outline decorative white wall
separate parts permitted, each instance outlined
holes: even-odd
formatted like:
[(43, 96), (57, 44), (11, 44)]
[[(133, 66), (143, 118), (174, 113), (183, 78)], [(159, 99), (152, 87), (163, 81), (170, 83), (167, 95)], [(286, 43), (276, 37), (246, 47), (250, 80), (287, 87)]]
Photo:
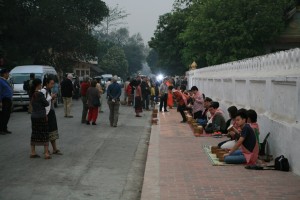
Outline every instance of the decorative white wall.
[(259, 116), (258, 120), (261, 130), (261, 134), (260, 139), (262, 140), (268, 132), (272, 132), (269, 139), (271, 154), (276, 156), (283, 154), (289, 159), (293, 172), (300, 175), (300, 48), (290, 50), (229, 63), (208, 67), (187, 72), (189, 87), (196, 85), (207, 96), (219, 101), (222, 109), (226, 111), (228, 107), (234, 105), (240, 108), (252, 109), (256, 110)]

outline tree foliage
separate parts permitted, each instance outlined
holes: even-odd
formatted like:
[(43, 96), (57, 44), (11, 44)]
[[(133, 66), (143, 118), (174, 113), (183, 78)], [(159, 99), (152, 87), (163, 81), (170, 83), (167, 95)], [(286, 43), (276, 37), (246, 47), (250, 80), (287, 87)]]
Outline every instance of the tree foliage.
[(123, 49), (117, 46), (113, 46), (115, 47), (110, 48), (107, 53), (102, 59), (101, 63), (100, 64), (105, 71), (107, 73), (108, 73), (121, 76), (123, 77), (127, 76), (128, 72), (128, 63)]
[(103, 1), (99, 0), (8, 0), (3, 0), (4, 9), (0, 12), (1, 24), (1, 44), (4, 56), (8, 63), (12, 65), (21, 64), (50, 64), (60, 68), (66, 67), (65, 65), (72, 61), (83, 60), (87, 60), (96, 56), (98, 47), (97, 41), (91, 33), (92, 29), (100, 24), (104, 17), (108, 15), (108, 9)]
[[(184, 9), (173, 13), (168, 13), (160, 16), (157, 28), (154, 35), (149, 43), (149, 46), (156, 51), (159, 55), (159, 62), (157, 67), (161, 69), (162, 72), (170, 74), (171, 73), (175, 74), (178, 73), (184, 73), (186, 68), (181, 59), (182, 55), (182, 50), (185, 46), (183, 42), (179, 37), (182, 32), (186, 29), (187, 23), (186, 18), (188, 15), (189, 9)], [(148, 63), (151, 68), (151, 63)]]
[[(135, 73), (141, 69), (143, 64), (145, 61), (145, 48), (143, 40), (140, 34), (134, 34), (131, 37), (127, 28), (121, 28), (116, 30), (109, 33), (108, 35), (102, 32), (98, 32), (97, 31), (96, 36), (98, 39), (100, 45), (101, 43), (101, 51), (99, 51), (99, 54), (98, 59), (100, 62), (100, 64), (103, 57), (111, 47), (117, 47), (123, 50), (124, 54), (125, 52), (126, 59), (128, 63), (128, 73)], [(117, 74), (124, 74), (124, 71), (121, 71)]]
[(153, 37), (148, 45), (157, 52), (159, 58), (158, 65), (168, 71), (177, 72), (191, 64), (195, 60), (200, 67), (232, 61), (263, 54), (267, 51), (265, 48), (268, 43), (273, 42), (280, 33), (284, 30), (285, 24), (284, 13), (294, 6), (294, 0), (279, 0), (277, 1), (271, 0), (183, 0), (175, 0), (173, 12), (161, 16), (159, 20), (158, 25)]

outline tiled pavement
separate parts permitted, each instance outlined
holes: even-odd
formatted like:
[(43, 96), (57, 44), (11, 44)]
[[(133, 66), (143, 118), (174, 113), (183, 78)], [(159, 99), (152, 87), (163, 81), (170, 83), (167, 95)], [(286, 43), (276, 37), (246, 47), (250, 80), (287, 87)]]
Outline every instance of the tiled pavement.
[(153, 127), (150, 142), (142, 196), (142, 200), (185, 200), (208, 199), (227, 199), (231, 200), (238, 199), (255, 199), (259, 200), (264, 199), (300, 199), (300, 177), (290, 172), (289, 173), (270, 170), (258, 171), (244, 169), (244, 165), (234, 166), (212, 166), (203, 150), (202, 146), (206, 144), (214, 145), (223, 140), (209, 137), (205, 137), (195, 138), (188, 124), (180, 124), (180, 115), (174, 110), (168, 113), (160, 113), (159, 125)]

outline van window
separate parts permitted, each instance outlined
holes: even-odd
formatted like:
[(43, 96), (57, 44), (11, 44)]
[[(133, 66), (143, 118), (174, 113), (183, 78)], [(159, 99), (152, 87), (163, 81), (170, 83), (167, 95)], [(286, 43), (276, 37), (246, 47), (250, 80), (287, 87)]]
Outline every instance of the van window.
[[(11, 75), (11, 79), (14, 85), (15, 84), (22, 84), (26, 81), (30, 79), (30, 73), (16, 73), (12, 74), (9, 75)], [(40, 79), (42, 78), (42, 74), (35, 74), (35, 78), (39, 78)]]

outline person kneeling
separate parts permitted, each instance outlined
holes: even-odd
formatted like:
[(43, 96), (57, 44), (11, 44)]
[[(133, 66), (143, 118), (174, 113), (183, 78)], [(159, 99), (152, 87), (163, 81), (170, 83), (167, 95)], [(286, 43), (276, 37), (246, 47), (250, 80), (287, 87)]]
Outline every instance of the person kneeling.
[(255, 134), (253, 130), (249, 124), (247, 124), (247, 114), (245, 111), (239, 110), (236, 116), (235, 121), (242, 131), (239, 139), (235, 145), (229, 152), (229, 153), (224, 155), (224, 162), (228, 164), (241, 164), (245, 163), (248, 165), (255, 165), (258, 158), (259, 149), (257, 140)]

